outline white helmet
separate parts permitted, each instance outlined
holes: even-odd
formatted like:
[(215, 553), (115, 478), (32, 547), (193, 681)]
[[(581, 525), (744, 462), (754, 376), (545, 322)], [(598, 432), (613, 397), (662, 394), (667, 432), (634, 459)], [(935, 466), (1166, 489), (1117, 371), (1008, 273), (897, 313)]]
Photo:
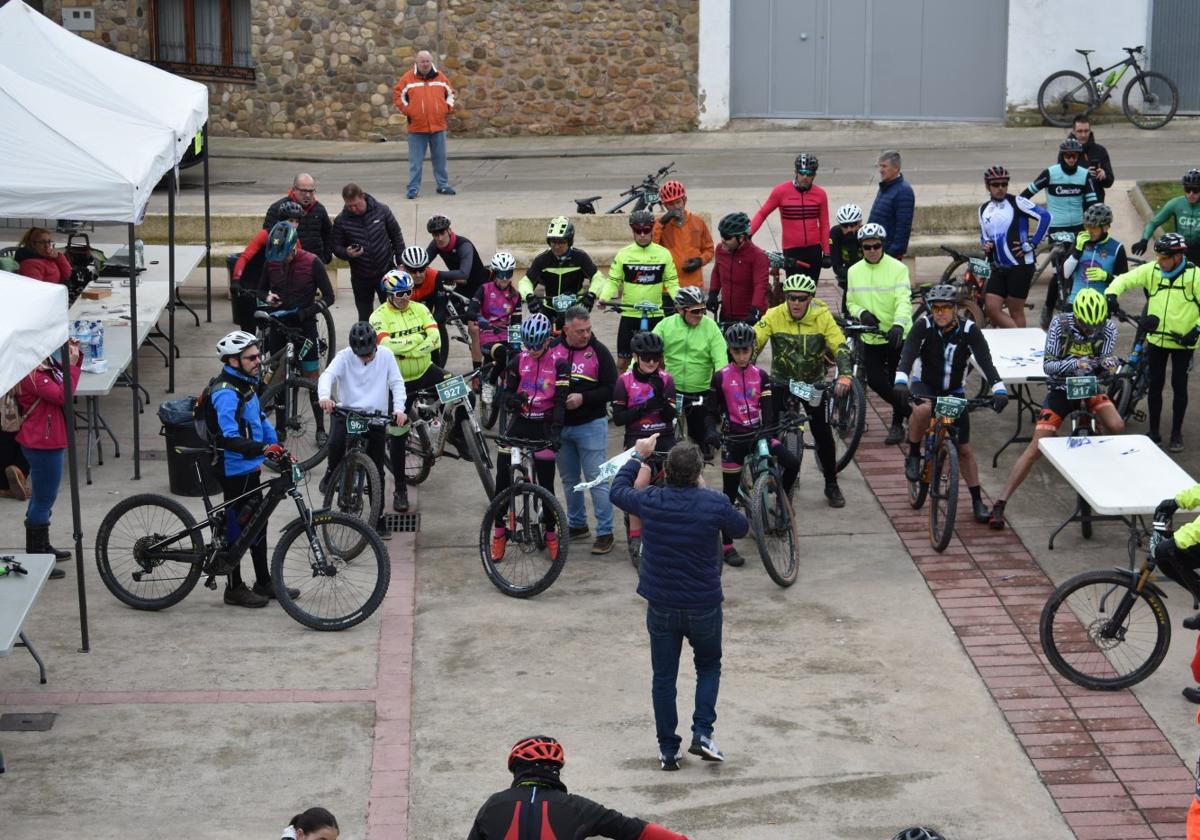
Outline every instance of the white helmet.
[(884, 227), (877, 223), (868, 222), (859, 229), (857, 233), (857, 238), (860, 242), (870, 239), (886, 240), (886, 231)]
[(428, 252), (425, 247), (419, 246), (409, 246), (404, 249), (401, 255), (401, 262), (409, 269), (415, 271), (421, 271), (429, 265), (430, 259)]
[(506, 272), (511, 272), (515, 271), (516, 263), (514, 256), (510, 253), (503, 251), (497, 251), (490, 261), (490, 267), (493, 271)]
[(840, 225), (861, 222), (863, 219), (863, 212), (860, 206), (853, 203), (848, 203), (839, 208), (836, 214), (836, 223)]
[(216, 343), (216, 347), (219, 357), (223, 359), (229, 356), (239, 355), (245, 349), (259, 342), (253, 334), (240, 330), (236, 330), (226, 335)]

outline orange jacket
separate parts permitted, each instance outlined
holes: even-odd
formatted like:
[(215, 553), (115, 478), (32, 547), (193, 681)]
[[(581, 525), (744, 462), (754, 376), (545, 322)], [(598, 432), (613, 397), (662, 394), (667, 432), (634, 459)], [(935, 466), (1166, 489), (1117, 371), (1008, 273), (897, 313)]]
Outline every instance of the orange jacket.
[[(714, 244), (710, 234), (702, 219), (694, 213), (684, 210), (685, 216), (682, 226), (672, 220), (665, 229), (657, 220), (654, 227), (653, 241), (665, 247), (671, 254), (676, 266), (680, 286), (704, 286), (703, 266), (712, 262), (714, 255)], [(684, 272), (683, 264), (693, 257), (699, 257), (702, 261), (701, 267), (691, 272)]]
[(454, 110), (455, 92), (445, 75), (434, 66), (427, 77), (419, 76), (415, 66), (396, 82), (393, 93), (394, 105), (408, 118), (408, 131), (418, 133), (434, 133), (447, 130), (446, 116)]

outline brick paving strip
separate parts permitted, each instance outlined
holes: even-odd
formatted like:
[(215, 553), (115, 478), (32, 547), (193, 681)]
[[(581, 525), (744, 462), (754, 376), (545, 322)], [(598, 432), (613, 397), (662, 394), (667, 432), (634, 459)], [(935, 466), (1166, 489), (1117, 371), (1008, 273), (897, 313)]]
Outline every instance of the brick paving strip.
[(1043, 657), (1038, 631), (1041, 608), (1055, 587), (1011, 528), (995, 531), (974, 522), (965, 485), (961, 485), (955, 535), (944, 553), (936, 553), (928, 539), (929, 499), (920, 510), (911, 509), (903, 467), (904, 448), (882, 445), (891, 408), (871, 394), (867, 430), (854, 459), (993, 698), (1076, 837), (1083, 840), (1183, 839), (1187, 810), (1195, 790), (1195, 777), (1131, 691), (1090, 691), (1059, 676)]

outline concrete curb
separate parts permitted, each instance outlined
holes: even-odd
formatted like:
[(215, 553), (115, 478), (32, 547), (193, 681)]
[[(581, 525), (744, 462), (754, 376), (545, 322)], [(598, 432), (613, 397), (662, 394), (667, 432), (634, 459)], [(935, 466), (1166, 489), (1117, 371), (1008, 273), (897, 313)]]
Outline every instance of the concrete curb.
[(1135, 209), (1143, 219), (1143, 222), (1147, 221), (1153, 216), (1153, 211), (1148, 202), (1144, 194), (1142, 187), (1143, 183), (1149, 183), (1144, 181), (1136, 181), (1134, 185), (1128, 192), (1128, 196)]

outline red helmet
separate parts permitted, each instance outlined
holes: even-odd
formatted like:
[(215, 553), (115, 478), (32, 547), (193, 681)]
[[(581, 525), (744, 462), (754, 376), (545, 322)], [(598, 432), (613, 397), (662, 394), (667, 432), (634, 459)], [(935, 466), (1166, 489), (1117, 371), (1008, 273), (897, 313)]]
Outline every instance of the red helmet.
[(666, 203), (678, 200), (686, 197), (686, 192), (682, 183), (676, 180), (668, 180), (662, 184), (659, 190), (659, 197), (661, 202)]
[(561, 768), (565, 763), (564, 752), (560, 743), (553, 738), (539, 735), (525, 738), (517, 742), (511, 749), (507, 765), (510, 772), (515, 772), (515, 763), (520, 762), (553, 764)]

